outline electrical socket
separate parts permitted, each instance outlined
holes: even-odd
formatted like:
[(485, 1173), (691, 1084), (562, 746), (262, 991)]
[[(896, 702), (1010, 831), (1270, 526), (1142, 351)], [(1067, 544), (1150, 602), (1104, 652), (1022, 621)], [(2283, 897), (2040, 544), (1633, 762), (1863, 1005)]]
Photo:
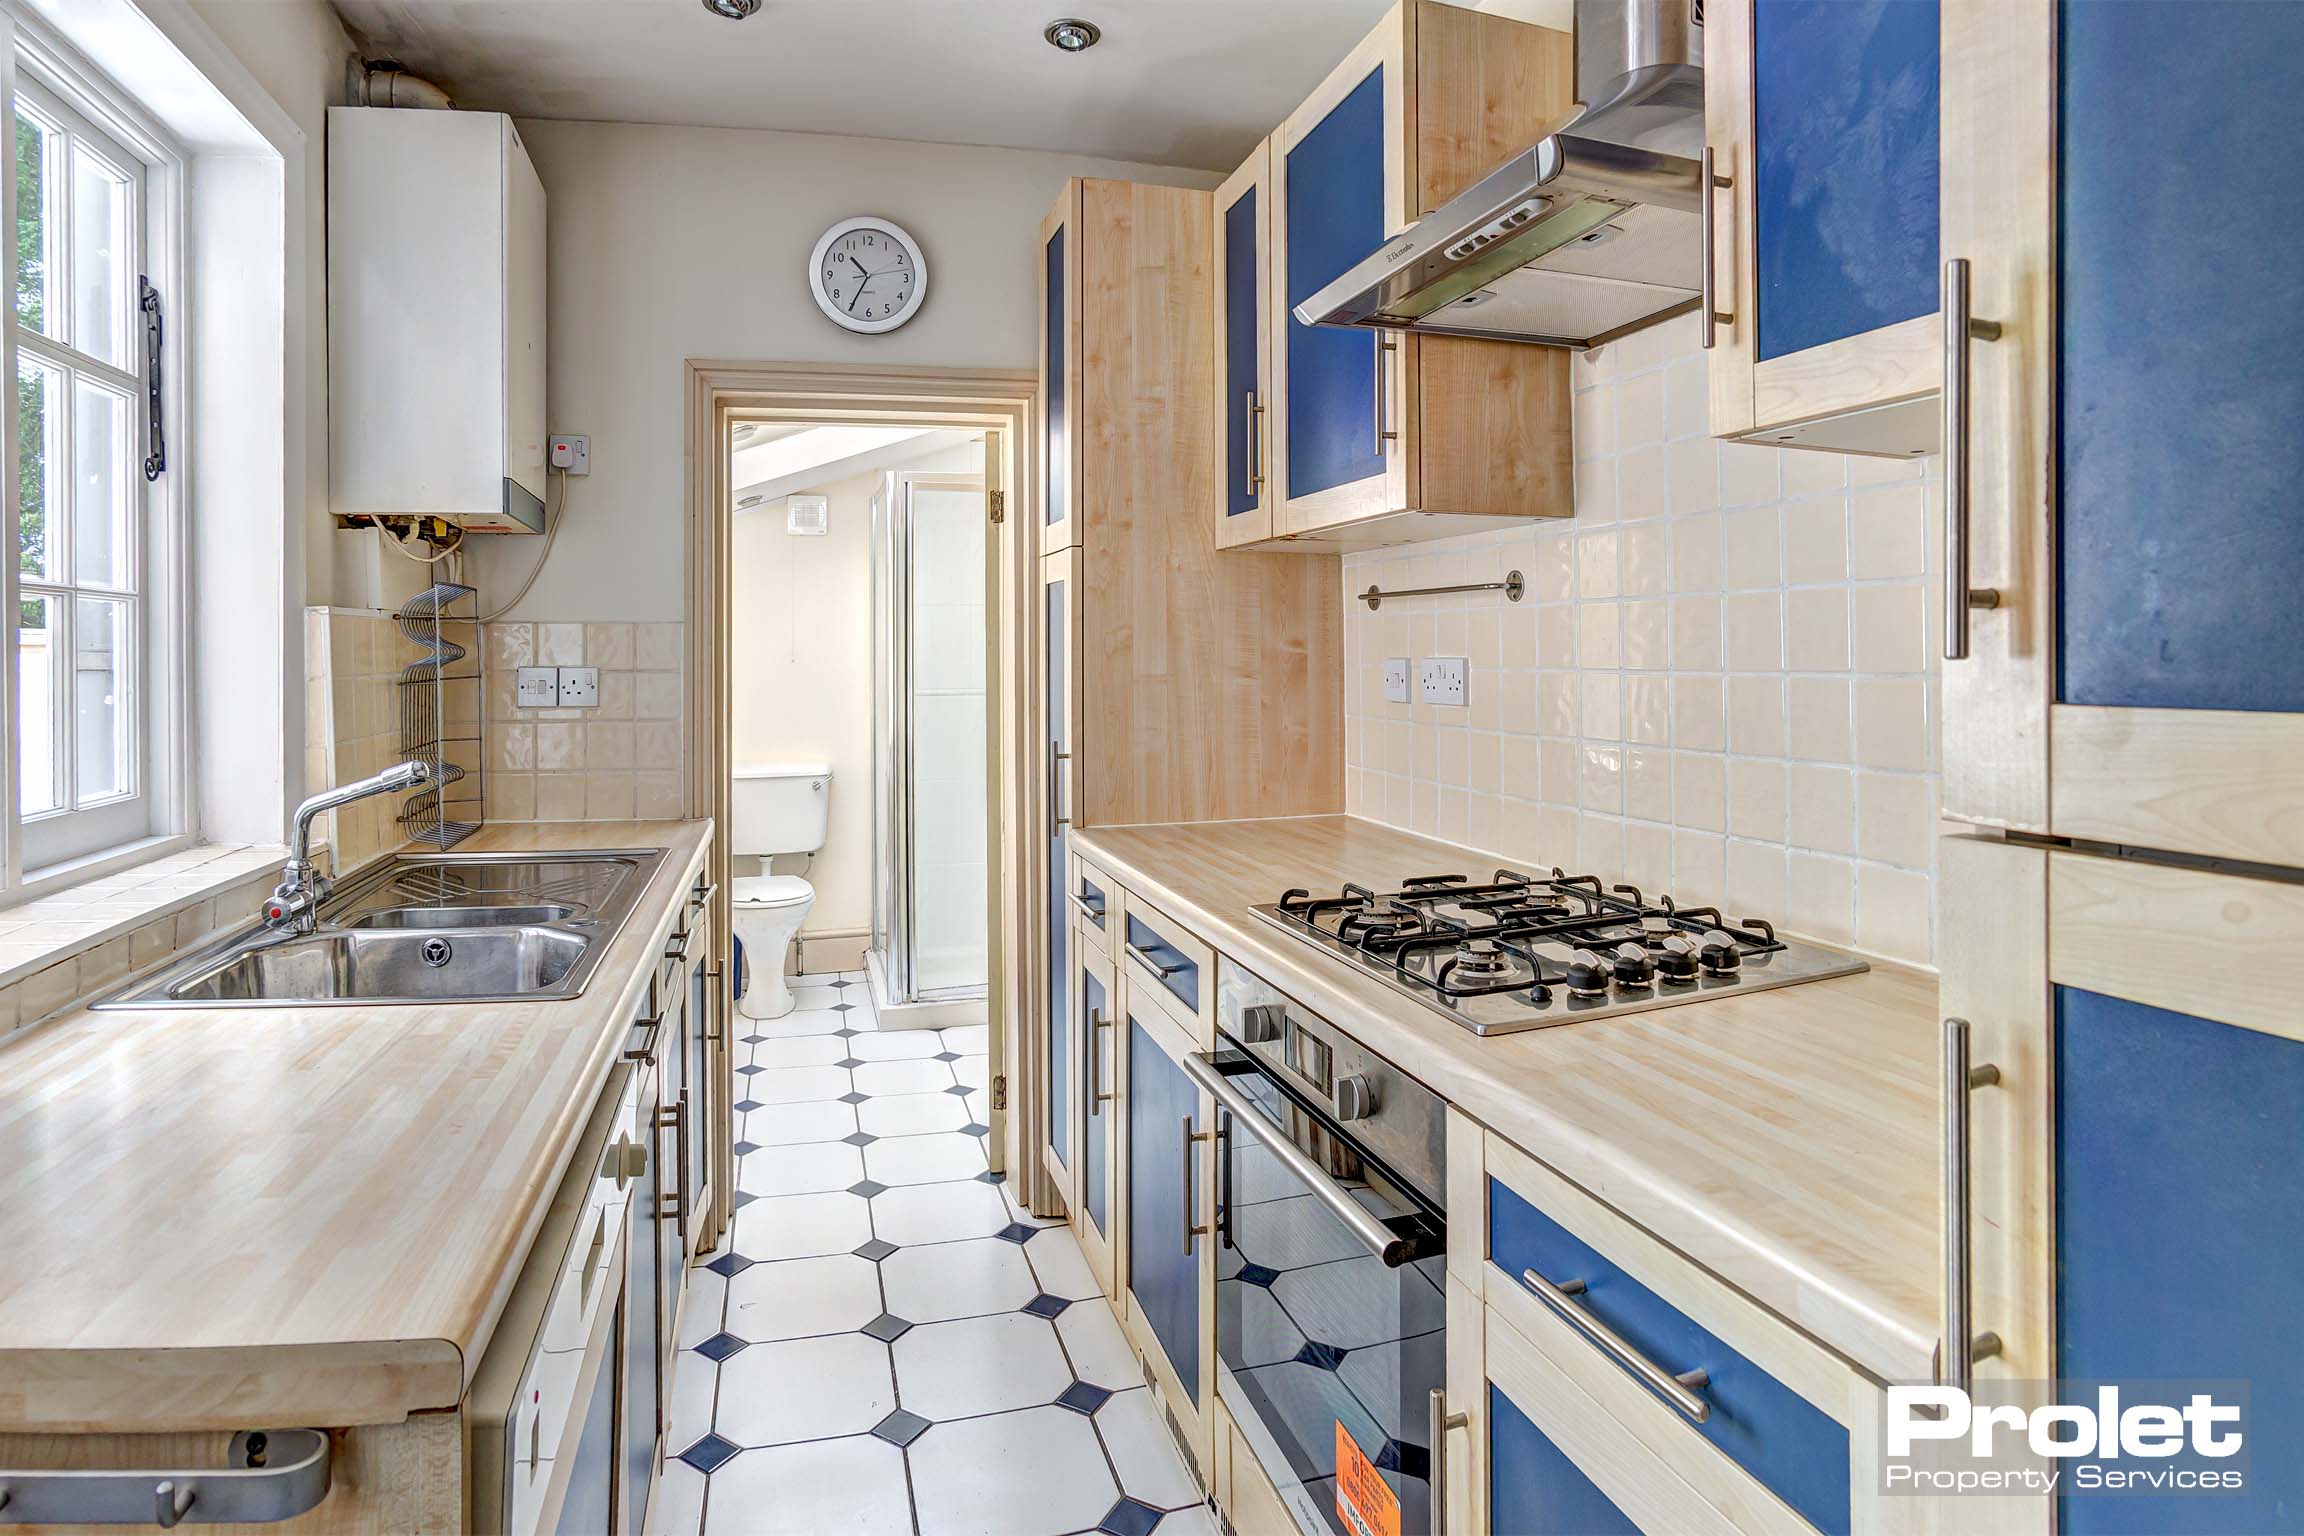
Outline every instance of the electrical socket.
[(588, 708), (598, 705), (598, 669), (594, 667), (563, 667), (558, 669), (557, 704), (564, 708)]
[(584, 476), (589, 474), (589, 440), (586, 434), (552, 434), (548, 440), (548, 464), (571, 476)]
[(516, 704), (522, 708), (553, 708), (558, 700), (558, 669), (551, 667), (523, 666), (516, 670)]
[(1421, 665), (1421, 699), (1426, 704), (1456, 707), (1467, 706), (1467, 662), (1463, 657), (1424, 658)]
[(1409, 703), (1409, 659), (1404, 657), (1384, 658), (1382, 663), (1383, 697), (1388, 703)]

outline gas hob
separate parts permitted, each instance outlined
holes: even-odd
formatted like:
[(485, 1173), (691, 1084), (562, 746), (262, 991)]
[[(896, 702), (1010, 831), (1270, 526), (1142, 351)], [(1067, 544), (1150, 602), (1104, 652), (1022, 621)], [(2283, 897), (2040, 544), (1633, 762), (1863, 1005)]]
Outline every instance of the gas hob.
[(1716, 907), (1679, 908), (1668, 895), (1649, 900), (1639, 889), (1557, 869), (1539, 878), (1500, 868), (1487, 883), (1452, 874), (1411, 879), (1390, 893), (1348, 883), (1332, 898), (1293, 888), (1273, 903), (1252, 908), (1260, 918), (1359, 968), (1463, 1027), (1483, 1035), (1549, 1027), (1865, 971), (1868, 964), (1854, 955), (1777, 935), (1771, 923), (1754, 917), (1728, 918)]

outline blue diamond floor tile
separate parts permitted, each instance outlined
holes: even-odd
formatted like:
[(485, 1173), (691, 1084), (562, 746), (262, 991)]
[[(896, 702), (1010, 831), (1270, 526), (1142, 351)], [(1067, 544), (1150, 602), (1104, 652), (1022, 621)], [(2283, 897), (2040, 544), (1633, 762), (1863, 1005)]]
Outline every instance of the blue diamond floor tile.
[(981, 1138), (988, 1137), (990, 1133), (990, 1127), (979, 1123), (971, 1123), (961, 1128), (962, 1133)]
[(1279, 1277), (1279, 1271), (1254, 1263), (1245, 1263), (1236, 1277), (1243, 1283), (1269, 1289)]
[(1124, 1496), (1116, 1502), (1099, 1523), (1098, 1530), (1113, 1536), (1148, 1536), (1161, 1522), (1163, 1512), (1130, 1497)]
[(737, 1454), (740, 1448), (733, 1443), (715, 1434), (708, 1434), (678, 1454), (679, 1458), (700, 1472), (709, 1474)]
[(855, 1105), (868, 1101), (869, 1095), (858, 1092), (853, 1092), (840, 1096), (839, 1102)]
[(732, 1278), (752, 1266), (755, 1261), (735, 1252), (729, 1252), (711, 1261), (706, 1267), (724, 1278)]
[(868, 1199), (886, 1191), (888, 1186), (866, 1179), (848, 1187), (846, 1192)]
[(859, 1147), (869, 1146), (875, 1142), (878, 1138), (871, 1134), (858, 1131), (840, 1139), (847, 1144)]
[(854, 1255), (868, 1260), (877, 1262), (898, 1251), (898, 1245), (879, 1239), (873, 1238), (851, 1251)]
[(1039, 1229), (1023, 1223), (1011, 1223), (995, 1234), (999, 1238), (1020, 1245), (1029, 1241)]
[(1065, 1299), (1044, 1292), (1036, 1295), (1019, 1310), (1046, 1319), (1052, 1319), (1061, 1314), (1071, 1303)]
[(1057, 1405), (1084, 1415), (1091, 1415), (1101, 1408), (1114, 1395), (1112, 1391), (1084, 1381), (1074, 1380), (1055, 1400)]
[(892, 1343), (915, 1326), (905, 1319), (883, 1312), (859, 1331), (884, 1343)]
[(724, 1331), (712, 1336), (696, 1346), (697, 1352), (717, 1362), (723, 1361), (746, 1347), (747, 1341)]
[(1310, 1341), (1303, 1345), (1293, 1358), (1298, 1362), (1333, 1372), (1337, 1370), (1348, 1353), (1345, 1349), (1318, 1341)]

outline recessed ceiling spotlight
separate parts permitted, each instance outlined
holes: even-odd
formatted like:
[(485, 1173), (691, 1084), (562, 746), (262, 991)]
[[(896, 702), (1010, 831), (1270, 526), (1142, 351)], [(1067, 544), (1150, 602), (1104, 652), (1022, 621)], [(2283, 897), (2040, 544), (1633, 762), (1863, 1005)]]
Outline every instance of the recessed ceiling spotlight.
[(1093, 23), (1075, 18), (1064, 18), (1051, 23), (1044, 29), (1044, 37), (1049, 43), (1064, 52), (1075, 54), (1083, 52), (1096, 44), (1100, 39), (1102, 30)]
[(749, 18), (761, 9), (762, 0), (702, 0), (703, 7), (712, 14), (727, 19), (739, 21)]

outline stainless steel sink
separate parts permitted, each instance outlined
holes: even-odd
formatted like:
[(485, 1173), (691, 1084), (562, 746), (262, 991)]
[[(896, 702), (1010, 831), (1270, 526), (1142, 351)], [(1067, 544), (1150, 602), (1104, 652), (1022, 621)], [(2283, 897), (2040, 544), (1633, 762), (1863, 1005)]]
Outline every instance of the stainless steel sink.
[(314, 933), (302, 935), (256, 923), (233, 931), (96, 1003), (97, 1008), (238, 1007), (555, 1000), (579, 995), (662, 859), (662, 849), (554, 854), (422, 854), (389, 859), (354, 877), (318, 908)]

